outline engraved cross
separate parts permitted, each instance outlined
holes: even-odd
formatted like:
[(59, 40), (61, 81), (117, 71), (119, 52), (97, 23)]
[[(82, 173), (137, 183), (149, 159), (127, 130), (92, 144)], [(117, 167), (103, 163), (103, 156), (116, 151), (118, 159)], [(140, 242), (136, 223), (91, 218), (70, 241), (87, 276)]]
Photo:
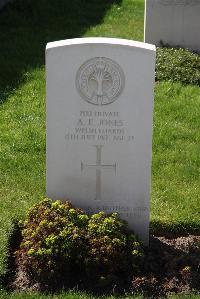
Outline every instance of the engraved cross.
[(84, 164), (81, 160), (81, 170), (82, 172), (85, 168), (90, 169), (96, 169), (96, 195), (95, 200), (101, 200), (101, 186), (102, 184), (101, 179), (102, 173), (102, 169), (113, 169), (115, 172), (116, 174), (116, 163), (114, 164), (108, 165), (110, 164), (102, 164), (101, 153), (102, 155), (102, 149), (103, 145), (95, 145), (96, 149), (96, 164)]

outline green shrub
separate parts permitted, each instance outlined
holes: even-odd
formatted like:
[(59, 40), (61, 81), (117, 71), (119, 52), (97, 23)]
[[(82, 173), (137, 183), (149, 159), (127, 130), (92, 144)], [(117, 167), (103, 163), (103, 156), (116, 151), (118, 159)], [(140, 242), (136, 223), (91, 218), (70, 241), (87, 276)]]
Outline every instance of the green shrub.
[(15, 254), (18, 267), (25, 271), (31, 282), (39, 282), (41, 286), (52, 287), (70, 286), (75, 283), (78, 284), (81, 280), (88, 286), (91, 282), (97, 286), (105, 286), (117, 281), (118, 277), (123, 276), (127, 278), (129, 273), (133, 275), (133, 271), (138, 271), (143, 253), (141, 245), (133, 233), (129, 232), (126, 222), (120, 220), (117, 214), (106, 215), (104, 212), (100, 212), (90, 217), (80, 209), (75, 208), (68, 202), (53, 201), (49, 199), (45, 199), (31, 208), (28, 213), (25, 222), (21, 224), (22, 234), (23, 238), (20, 247)]
[(156, 80), (160, 81), (165, 80), (179, 81), (185, 84), (192, 84), (200, 86), (200, 55), (191, 52), (185, 49), (179, 48), (172, 48), (164, 47), (162, 48), (157, 48), (156, 71)]
[(117, 212), (107, 216), (104, 212), (100, 212), (97, 214), (92, 215), (88, 222), (87, 237), (86, 235), (88, 247), (87, 254), (85, 261), (86, 276), (93, 277), (93, 281), (96, 281), (97, 285), (103, 285), (115, 282), (118, 277), (127, 277), (129, 272), (132, 276), (134, 271), (138, 271), (143, 253), (141, 244), (133, 233), (129, 232), (127, 227), (127, 223), (119, 218)]
[(26, 219), (22, 226), (22, 233), (23, 239), (19, 249), (16, 253), (17, 264), (24, 269), (31, 279), (42, 284), (54, 284), (61, 283), (63, 278), (67, 279), (71, 279), (71, 273), (74, 269), (75, 264), (78, 268), (81, 262), (83, 250), (80, 249), (85, 246), (84, 241), (85, 228), (89, 217), (80, 209), (76, 209), (68, 202), (61, 203), (59, 200), (54, 202), (49, 199), (46, 199), (41, 202), (33, 206), (29, 211)]

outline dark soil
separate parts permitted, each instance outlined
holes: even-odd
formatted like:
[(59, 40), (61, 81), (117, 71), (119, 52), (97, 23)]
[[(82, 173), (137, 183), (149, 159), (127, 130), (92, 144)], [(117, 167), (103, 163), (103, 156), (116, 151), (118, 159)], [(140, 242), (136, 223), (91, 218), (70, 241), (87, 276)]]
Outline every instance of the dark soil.
[[(186, 236), (181, 236), (177, 237), (169, 236), (151, 236), (150, 241), (150, 246), (145, 249), (145, 257), (141, 274), (136, 276), (132, 277), (132, 281), (127, 284), (122, 283), (123, 278), (119, 278), (114, 286), (113, 284), (109, 289), (103, 290), (104, 293), (110, 292), (115, 294), (125, 290), (132, 293), (138, 292), (143, 293), (146, 298), (155, 298), (164, 297), (170, 293), (179, 293), (200, 292), (200, 235), (188, 235)], [(14, 269), (14, 264), (13, 267), (12, 272), (16, 273), (8, 283), (10, 288), (17, 290), (41, 291), (42, 289), (39, 284), (33, 284), (31, 280), (22, 269)], [(79, 289), (84, 289), (84, 286), (78, 285)], [(96, 290), (89, 290), (96, 292)]]
[(200, 236), (188, 235), (189, 236), (169, 237), (159, 236), (161, 237), (152, 236), (150, 240), (150, 246), (146, 251), (146, 255), (143, 272), (144, 275), (133, 277), (132, 286), (133, 290), (141, 292), (149, 297), (157, 298), (156, 297), (164, 296), (169, 293), (185, 293), (193, 291), (200, 291)]

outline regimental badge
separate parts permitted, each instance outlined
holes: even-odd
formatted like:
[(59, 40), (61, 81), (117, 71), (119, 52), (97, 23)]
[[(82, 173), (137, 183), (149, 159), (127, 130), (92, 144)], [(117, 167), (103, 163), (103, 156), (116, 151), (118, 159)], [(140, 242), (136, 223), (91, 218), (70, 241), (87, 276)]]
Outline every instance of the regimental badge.
[(120, 66), (114, 61), (108, 58), (102, 57), (96, 57), (87, 61), (78, 69), (76, 77), (76, 86), (79, 93), (82, 98), (88, 102), (95, 105), (101, 106), (110, 104), (114, 102), (121, 94), (124, 88), (125, 82), (125, 78), (124, 73)]

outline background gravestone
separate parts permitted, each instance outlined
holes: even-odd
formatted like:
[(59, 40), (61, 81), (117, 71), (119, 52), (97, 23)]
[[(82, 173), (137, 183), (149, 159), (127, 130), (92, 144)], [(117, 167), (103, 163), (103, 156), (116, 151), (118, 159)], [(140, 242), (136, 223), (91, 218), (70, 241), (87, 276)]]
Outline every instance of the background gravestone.
[(54, 199), (70, 199), (76, 206), (81, 207), (90, 212), (103, 210), (108, 213), (116, 211), (129, 222), (130, 227), (135, 230), (146, 243), (148, 243), (149, 225), (150, 179), (151, 169), (152, 135), (153, 94), (155, 65), (155, 46), (147, 44), (119, 39), (97, 38), (85, 38), (49, 43), (47, 47), (46, 57), (47, 77), (47, 195)]
[(179, 46), (200, 52), (200, 0), (146, 0), (145, 17), (145, 42), (152, 43), (159, 46), (161, 41), (165, 44), (169, 44), (171, 46)]

